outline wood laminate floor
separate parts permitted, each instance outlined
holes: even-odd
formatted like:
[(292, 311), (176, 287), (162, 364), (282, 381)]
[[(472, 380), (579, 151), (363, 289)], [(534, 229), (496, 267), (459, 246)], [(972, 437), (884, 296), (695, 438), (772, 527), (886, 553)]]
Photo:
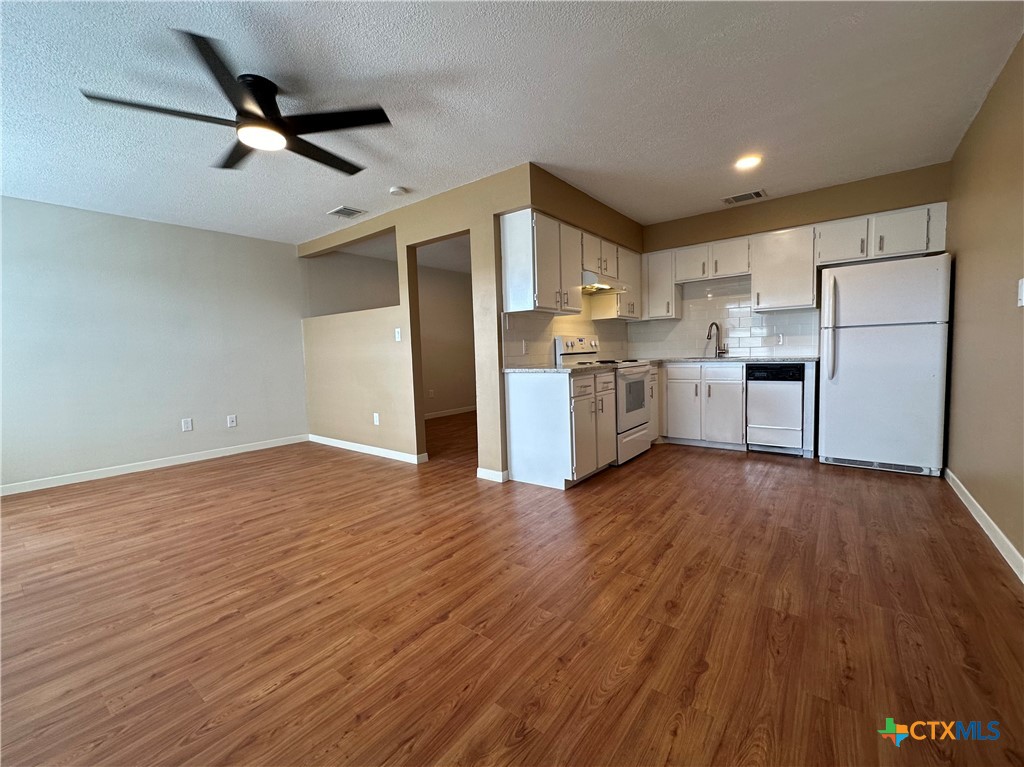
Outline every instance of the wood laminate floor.
[[(4, 765), (341, 764), (696, 765), (1021, 765), (1024, 606), (1020, 584), (944, 481), (832, 467), (794, 458), (662, 445), (565, 493), (512, 483), (502, 485), (476, 480), (472, 414), (428, 422), (430, 462), (417, 467), (305, 443), (3, 499), (2, 758)], [(999, 720), (999, 741), (906, 740), (899, 748), (877, 735), (887, 716), (907, 725), (915, 720)]]

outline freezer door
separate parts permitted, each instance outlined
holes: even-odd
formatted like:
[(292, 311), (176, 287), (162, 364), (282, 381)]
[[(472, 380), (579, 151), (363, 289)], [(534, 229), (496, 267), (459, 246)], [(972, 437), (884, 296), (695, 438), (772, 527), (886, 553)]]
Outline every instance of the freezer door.
[(833, 336), (830, 346), (831, 360), (823, 358), (820, 377), (819, 418), (819, 453), (822, 458), (893, 464), (938, 471), (942, 467), (947, 343), (947, 324), (883, 327), (822, 329), (824, 350), (826, 333)]
[(822, 270), (822, 300), (821, 327), (840, 327), (947, 322), (949, 313), (950, 275), (950, 254), (883, 262), (868, 262)]

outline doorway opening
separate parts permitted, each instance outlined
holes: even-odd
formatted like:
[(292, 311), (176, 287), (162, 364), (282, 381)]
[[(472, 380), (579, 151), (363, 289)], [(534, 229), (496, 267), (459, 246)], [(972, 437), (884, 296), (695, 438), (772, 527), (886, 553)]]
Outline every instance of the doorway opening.
[(425, 419), (426, 445), (430, 461), (465, 461), (475, 473), (477, 456), (475, 360), (470, 245), (469, 233), (465, 233), (417, 247), (416, 254), (422, 411)]

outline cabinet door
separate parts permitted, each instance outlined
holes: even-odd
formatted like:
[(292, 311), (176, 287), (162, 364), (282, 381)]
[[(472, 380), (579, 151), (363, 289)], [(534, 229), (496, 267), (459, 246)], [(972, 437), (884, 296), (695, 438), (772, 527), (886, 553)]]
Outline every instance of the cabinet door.
[(610, 390), (598, 394), (596, 399), (597, 407), (596, 419), (597, 461), (597, 466), (606, 466), (615, 460), (617, 456), (617, 442), (616, 425), (615, 390)]
[(743, 382), (734, 382), (711, 381), (701, 383), (704, 397), (702, 418), (703, 440), (722, 443), (742, 444), (744, 440)]
[(647, 262), (645, 293), (643, 297), (647, 317), (651, 319), (668, 318), (676, 318), (676, 308), (674, 278), (674, 270), (675, 254), (672, 250), (658, 253), (645, 254), (644, 258)]
[(613, 243), (601, 240), (600, 248), (601, 252), (601, 273), (614, 278), (618, 278), (618, 259), (617, 246)]
[(748, 238), (744, 237), (712, 243), (710, 247), (710, 266), (709, 271), (712, 277), (732, 276), (749, 272), (749, 247)]
[(868, 217), (862, 217), (819, 224), (815, 226), (815, 259), (818, 264), (846, 262), (867, 258)]
[(568, 313), (578, 313), (582, 311), (581, 275), (582, 269), (582, 234), (580, 230), (562, 223), (560, 227), (560, 280), (562, 292), (561, 311)]
[(582, 236), (583, 260), (583, 268), (588, 271), (598, 273), (602, 273), (602, 263), (601, 242), (600, 238), (590, 233), (584, 232)]
[(682, 282), (702, 280), (709, 278), (708, 257), (710, 248), (708, 244), (702, 244), (677, 250), (675, 254), (675, 282)]
[(666, 384), (665, 419), (665, 435), (672, 438), (698, 440), (702, 439), (700, 381), (682, 381), (669, 379)]
[(751, 296), (754, 312), (775, 309), (813, 307), (816, 299), (814, 253), (814, 232), (812, 227), (802, 227), (750, 237)]
[(622, 318), (640, 319), (642, 311), (642, 297), (641, 282), (642, 278), (641, 259), (639, 254), (620, 247), (618, 251), (618, 263), (619, 269), (618, 278), (628, 286), (628, 291), (621, 296)]
[(573, 475), (570, 479), (578, 479), (596, 470), (597, 462), (596, 402), (594, 395), (583, 397), (576, 397), (571, 400), (571, 414), (573, 443), (572, 447), (573, 463)]
[(560, 312), (562, 303), (560, 243), (560, 225), (558, 221), (539, 213), (534, 213), (534, 252), (535, 298), (536, 309)]
[(884, 257), (920, 253), (928, 251), (929, 210), (925, 208), (918, 208), (879, 214), (872, 217), (871, 257)]

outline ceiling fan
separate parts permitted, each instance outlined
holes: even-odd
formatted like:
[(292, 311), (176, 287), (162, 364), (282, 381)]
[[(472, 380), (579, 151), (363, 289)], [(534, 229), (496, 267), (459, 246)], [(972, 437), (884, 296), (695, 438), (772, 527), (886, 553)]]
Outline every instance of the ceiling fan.
[(305, 134), (342, 130), (358, 127), (391, 123), (381, 106), (344, 110), (283, 116), (277, 104), (278, 86), (267, 78), (252, 74), (232, 75), (214, 40), (193, 33), (177, 30), (197, 53), (235, 110), (237, 116), (234, 120), (171, 109), (154, 105), (112, 98), (83, 90), (82, 94), (90, 101), (163, 114), (176, 117), (231, 127), (236, 131), (237, 139), (217, 167), (229, 169), (236, 168), (255, 150), (275, 151), (285, 149), (350, 175), (360, 172), (363, 167), (329, 152), (301, 138)]

